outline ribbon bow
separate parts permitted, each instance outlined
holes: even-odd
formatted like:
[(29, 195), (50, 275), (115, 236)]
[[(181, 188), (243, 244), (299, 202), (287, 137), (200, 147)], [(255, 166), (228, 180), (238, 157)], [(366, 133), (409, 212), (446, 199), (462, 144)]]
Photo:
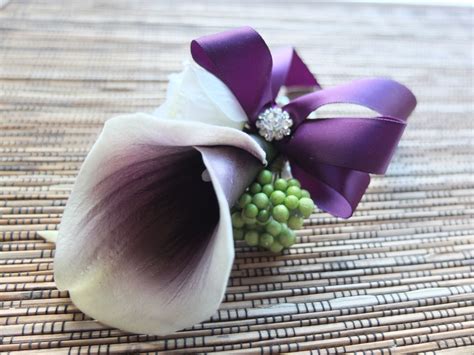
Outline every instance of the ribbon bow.
[[(336, 216), (346, 218), (351, 216), (361, 199), (370, 182), (369, 173), (384, 174), (405, 128), (407, 119), (416, 106), (416, 98), (406, 87), (392, 80), (375, 78), (359, 80), (327, 89), (323, 89), (293, 48), (286, 48), (272, 54), (261, 36), (249, 26), (195, 39), (191, 44), (192, 57), (198, 64), (220, 79), (233, 93), (247, 114), (249, 125), (254, 128), (258, 115), (266, 108), (272, 106), (281, 87), (301, 86), (312, 87), (315, 91), (296, 98), (281, 108), (290, 114), (293, 121), (292, 131), (289, 137), (276, 142), (277, 149), (289, 159), (292, 173), (311, 194), (316, 204), (322, 209)], [(336, 103), (348, 103), (363, 106), (377, 112), (380, 116), (372, 118), (351, 118), (307, 119), (309, 114), (322, 106)]]

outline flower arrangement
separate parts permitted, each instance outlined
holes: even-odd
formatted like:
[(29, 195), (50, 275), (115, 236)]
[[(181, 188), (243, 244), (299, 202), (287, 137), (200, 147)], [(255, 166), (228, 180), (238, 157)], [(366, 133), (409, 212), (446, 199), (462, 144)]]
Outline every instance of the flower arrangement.
[[(272, 53), (258, 33), (246, 27), (195, 39), (191, 44), (192, 60), (186, 62), (183, 72), (171, 76), (165, 102), (152, 114), (138, 113), (109, 119), (81, 168), (61, 221), (55, 258), (55, 278), (58, 288), (69, 291), (72, 300), (82, 311), (106, 324), (131, 332), (165, 335), (204, 320), (214, 314), (223, 298), (234, 258), (234, 238), (277, 254), (295, 242), (295, 232), (314, 209), (314, 205), (338, 217), (349, 218), (369, 185), (369, 173), (384, 174), (406, 125), (406, 120), (417, 104), (415, 98), (406, 87), (390, 79), (363, 79), (336, 87), (323, 89), (293, 48), (285, 48)], [(363, 106), (379, 113), (379, 117), (315, 119), (307, 117), (321, 106), (335, 103), (350, 103)], [(288, 95), (305, 93), (294, 98), (278, 97), (284, 87)]]

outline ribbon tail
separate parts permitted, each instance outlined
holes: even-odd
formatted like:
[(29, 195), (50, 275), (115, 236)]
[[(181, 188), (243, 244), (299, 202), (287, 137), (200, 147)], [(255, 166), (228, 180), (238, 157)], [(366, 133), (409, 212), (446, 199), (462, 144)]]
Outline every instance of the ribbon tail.
[(293, 176), (299, 180), (302, 186), (309, 191), (317, 206), (323, 210), (335, 216), (345, 218), (350, 218), (365, 192), (370, 182), (370, 176), (366, 173), (354, 170), (323, 164), (313, 164), (311, 171), (307, 171), (297, 164), (291, 163), (291, 169)]
[(272, 74), (272, 97), (274, 100), (277, 96), (279, 91), (282, 86), (291, 87), (305, 87), (313, 89), (321, 89), (321, 87), (309, 69), (294, 49), (293, 47), (284, 47), (272, 52), (273, 63)]

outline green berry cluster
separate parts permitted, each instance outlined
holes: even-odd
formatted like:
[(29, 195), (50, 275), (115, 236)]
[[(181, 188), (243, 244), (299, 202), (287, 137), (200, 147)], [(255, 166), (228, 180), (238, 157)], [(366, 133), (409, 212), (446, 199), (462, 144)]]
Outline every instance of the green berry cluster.
[(301, 188), (300, 182), (295, 178), (287, 179), (280, 178), (268, 170), (262, 170), (254, 181), (240, 197), (237, 203), (232, 209), (232, 216), (233, 234), (235, 240), (244, 240), (250, 246), (259, 246), (278, 254), (285, 248), (289, 247), (295, 243), (295, 231), (303, 226), (304, 219), (310, 216), (314, 209), (314, 204), (308, 191)]

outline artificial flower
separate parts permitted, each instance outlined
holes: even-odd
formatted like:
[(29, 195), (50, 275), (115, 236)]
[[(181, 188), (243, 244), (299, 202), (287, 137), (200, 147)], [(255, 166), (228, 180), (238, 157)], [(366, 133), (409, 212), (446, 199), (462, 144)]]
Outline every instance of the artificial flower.
[[(291, 172), (306, 191), (299, 201), (288, 201), (288, 207), (283, 207), (276, 197), (272, 201), (272, 217), (278, 222), (301, 227), (302, 220), (290, 224), (289, 209), (296, 213), (296, 203), (305, 204), (297, 209), (307, 218), (314, 206), (309, 197), (322, 209), (336, 216), (347, 218), (351, 216), (369, 184), (369, 173), (384, 174), (417, 101), (406, 87), (390, 79), (364, 79), (323, 90), (294, 49), (288, 48), (272, 54), (260, 35), (249, 26), (193, 40), (190, 50), (194, 61), (186, 64), (183, 72), (171, 77), (165, 102), (153, 115), (139, 114), (117, 117), (108, 121), (81, 168), (61, 221), (55, 258), (55, 277), (58, 288), (69, 291), (73, 301), (82, 311), (104, 323), (125, 330), (140, 333), (165, 335), (204, 320), (217, 310), (224, 294), (234, 255), (230, 208), (267, 162), (273, 159), (276, 151), (291, 164)], [(358, 117), (351, 118), (307, 119), (311, 113), (322, 106), (336, 103), (350, 103), (370, 108), (380, 115), (371, 119)], [(251, 187), (253, 206), (247, 205), (234, 220), (246, 224), (269, 205), (266, 197)], [(314, 90), (290, 101), (276, 109), (276, 99), (281, 86)], [(295, 186), (274, 182), (275, 189), (295, 192)], [(246, 240), (249, 245), (256, 245), (262, 235), (253, 234)], [(270, 134), (256, 138), (256, 128)], [(290, 246), (294, 240), (289, 241), (280, 247)]]
[(247, 134), (232, 128), (222, 127), (195, 122), (159, 119), (148, 114), (136, 114), (113, 118), (106, 122), (104, 129), (81, 168), (61, 221), (55, 258), (55, 279), (59, 290), (68, 290), (72, 300), (82, 311), (108, 325), (132, 332), (163, 335), (186, 327), (210, 317), (217, 309), (224, 295), (234, 256), (234, 251), (229, 208), (266, 162), (265, 153), (257, 142)]

